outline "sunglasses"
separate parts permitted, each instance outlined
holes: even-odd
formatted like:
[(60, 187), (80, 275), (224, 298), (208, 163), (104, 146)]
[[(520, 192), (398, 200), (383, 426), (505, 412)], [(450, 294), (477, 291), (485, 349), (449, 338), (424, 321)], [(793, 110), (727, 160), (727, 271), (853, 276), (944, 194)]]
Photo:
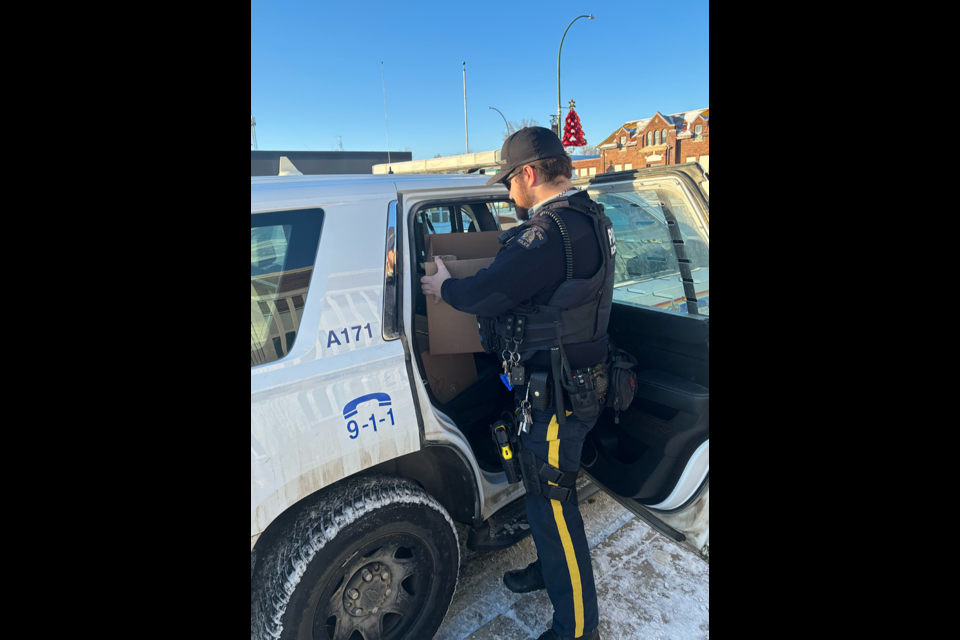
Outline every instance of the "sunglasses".
[(511, 172), (508, 177), (504, 179), (503, 183), (508, 190), (508, 192), (511, 188), (511, 181), (518, 175), (522, 172), (522, 167), (518, 167), (518, 168)]

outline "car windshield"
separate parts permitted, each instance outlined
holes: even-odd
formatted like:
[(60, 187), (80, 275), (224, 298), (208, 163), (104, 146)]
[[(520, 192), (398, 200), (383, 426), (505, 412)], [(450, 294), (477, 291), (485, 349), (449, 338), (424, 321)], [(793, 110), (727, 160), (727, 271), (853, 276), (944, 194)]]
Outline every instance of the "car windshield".
[[(591, 198), (604, 205), (605, 212), (612, 222), (617, 243), (615, 288), (614, 299), (619, 301), (686, 312), (685, 298), (677, 254), (671, 237), (665, 209), (676, 219), (690, 265), (698, 300), (709, 295), (709, 258), (708, 237), (705, 227), (682, 192), (671, 184), (660, 182), (648, 186), (632, 183), (597, 187), (589, 190)], [(709, 314), (708, 304), (700, 304), (700, 313)]]

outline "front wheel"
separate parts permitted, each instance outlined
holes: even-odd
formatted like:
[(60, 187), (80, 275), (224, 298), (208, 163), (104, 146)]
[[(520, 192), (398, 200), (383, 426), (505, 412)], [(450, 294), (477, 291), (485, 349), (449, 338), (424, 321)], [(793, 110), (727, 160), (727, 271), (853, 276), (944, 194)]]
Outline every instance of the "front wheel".
[(309, 499), (295, 520), (287, 524), (275, 538), (276, 542), (257, 563), (252, 579), (252, 639), (257, 640), (390, 640), (431, 638), (439, 628), (454, 593), (459, 566), (459, 546), (453, 522), (445, 509), (413, 481), (396, 477), (379, 475), (355, 478)]

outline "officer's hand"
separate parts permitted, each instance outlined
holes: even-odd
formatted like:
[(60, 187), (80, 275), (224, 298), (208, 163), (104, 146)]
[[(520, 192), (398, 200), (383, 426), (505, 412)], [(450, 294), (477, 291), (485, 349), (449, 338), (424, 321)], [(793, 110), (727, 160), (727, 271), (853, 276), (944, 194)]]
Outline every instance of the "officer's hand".
[(434, 295), (436, 304), (441, 300), (441, 288), (444, 281), (451, 277), (449, 272), (439, 257), (434, 259), (438, 269), (437, 275), (429, 276), (425, 276), (421, 278), (422, 288), (423, 293), (428, 296)]

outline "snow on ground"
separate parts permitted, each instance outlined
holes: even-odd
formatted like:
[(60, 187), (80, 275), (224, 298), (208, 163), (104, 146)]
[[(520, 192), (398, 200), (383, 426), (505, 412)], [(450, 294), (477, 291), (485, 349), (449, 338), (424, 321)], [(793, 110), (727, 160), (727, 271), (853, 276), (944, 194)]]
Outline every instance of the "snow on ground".
[[(599, 603), (601, 639), (606, 640), (624, 640), (638, 638), (679, 640), (709, 638), (709, 566), (706, 561), (656, 532), (601, 491), (580, 505), (591, 553)], [(502, 575), (507, 571), (524, 567), (536, 559), (536, 550), (531, 537), (503, 551), (471, 552), (465, 546), (468, 527), (457, 524), (461, 546), (461, 565), (458, 587), (446, 617), (434, 640), (534, 640), (549, 627), (554, 610), (545, 590), (526, 594), (513, 594), (502, 585)]]

